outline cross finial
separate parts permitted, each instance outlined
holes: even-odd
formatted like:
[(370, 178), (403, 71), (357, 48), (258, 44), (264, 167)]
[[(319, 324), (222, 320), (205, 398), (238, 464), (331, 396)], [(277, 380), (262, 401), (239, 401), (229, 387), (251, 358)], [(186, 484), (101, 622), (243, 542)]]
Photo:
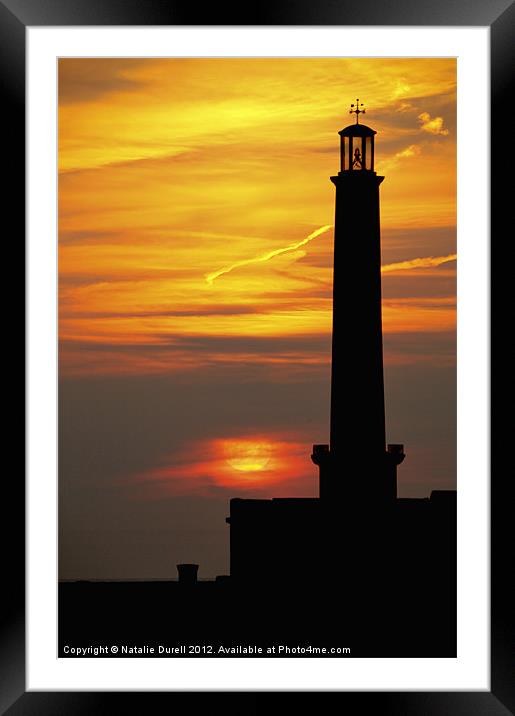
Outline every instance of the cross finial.
[(365, 109), (360, 109), (360, 107), (363, 107), (363, 103), (360, 103), (359, 99), (360, 98), (356, 99), (356, 104), (352, 103), (351, 105), (350, 114), (355, 113), (356, 115), (356, 122), (358, 125), (359, 121), (359, 114), (364, 113), (366, 113)]

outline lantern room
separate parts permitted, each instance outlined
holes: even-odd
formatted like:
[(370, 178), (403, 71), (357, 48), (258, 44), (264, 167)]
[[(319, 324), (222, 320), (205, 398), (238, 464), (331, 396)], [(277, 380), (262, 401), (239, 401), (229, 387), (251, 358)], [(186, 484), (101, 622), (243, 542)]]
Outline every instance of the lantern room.
[(339, 132), (341, 139), (341, 165), (340, 172), (357, 171), (374, 171), (374, 136), (376, 132), (366, 125), (356, 123), (345, 128)]
[(359, 125), (359, 115), (366, 113), (363, 103), (357, 98), (356, 103), (351, 104), (349, 114), (356, 114), (356, 124), (348, 126), (339, 132), (341, 139), (341, 164), (340, 173), (357, 171), (374, 172), (374, 136), (376, 132), (366, 125)]

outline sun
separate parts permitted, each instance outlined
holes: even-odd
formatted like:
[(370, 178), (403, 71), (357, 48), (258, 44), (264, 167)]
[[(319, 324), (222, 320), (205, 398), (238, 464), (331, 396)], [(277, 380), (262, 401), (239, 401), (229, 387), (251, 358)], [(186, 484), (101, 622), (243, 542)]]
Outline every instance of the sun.
[(225, 442), (224, 451), (226, 456), (225, 460), (228, 465), (236, 471), (249, 473), (262, 471), (269, 465), (272, 454), (272, 447), (270, 443), (253, 440), (229, 440)]

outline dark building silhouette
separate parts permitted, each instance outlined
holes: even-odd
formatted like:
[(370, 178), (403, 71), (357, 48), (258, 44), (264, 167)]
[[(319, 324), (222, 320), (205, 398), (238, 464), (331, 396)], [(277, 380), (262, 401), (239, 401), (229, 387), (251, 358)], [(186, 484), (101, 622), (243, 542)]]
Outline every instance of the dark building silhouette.
[(357, 122), (340, 131), (341, 169), (331, 180), (336, 188), (334, 247), (333, 311), (330, 443), (314, 446), (311, 458), (319, 470), (319, 498), (235, 499), (230, 500), (230, 574), (209, 582), (197, 581), (197, 565), (178, 564), (179, 582), (105, 585), (102, 592), (94, 585), (61, 585), (60, 647), (81, 628), (72, 619), (80, 608), (90, 619), (80, 623), (90, 637), (95, 628), (104, 640), (107, 628), (112, 638), (123, 634), (125, 622), (135, 598), (145, 619), (134, 638), (163, 638), (163, 628), (173, 639), (230, 640), (236, 644), (251, 640), (261, 644), (298, 642), (342, 646), (350, 643), (353, 656), (453, 656), (456, 652), (456, 491), (434, 491), (426, 499), (397, 498), (397, 467), (405, 458), (402, 444), (386, 445), (382, 334), (379, 188), (384, 178), (374, 172), (375, 131), (358, 122), (364, 106), (357, 101), (351, 108)]

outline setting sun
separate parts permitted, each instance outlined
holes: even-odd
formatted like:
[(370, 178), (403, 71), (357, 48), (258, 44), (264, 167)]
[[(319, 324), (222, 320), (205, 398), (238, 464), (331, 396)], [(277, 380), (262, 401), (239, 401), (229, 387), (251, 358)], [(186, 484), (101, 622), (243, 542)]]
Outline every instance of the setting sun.
[(251, 472), (262, 471), (269, 464), (273, 447), (267, 443), (248, 440), (247, 441), (230, 440), (226, 442), (225, 447), (227, 454), (232, 456), (226, 459), (227, 463), (236, 470), (246, 472)]
[[(217, 438), (189, 445), (185, 451), (166, 456), (161, 466), (132, 476), (136, 483), (148, 485), (152, 484), (162, 494), (189, 494), (193, 484), (198, 494), (211, 494), (213, 489), (234, 488), (243, 495), (250, 491), (254, 494), (282, 496), (302, 494), (312, 495), (317, 490), (315, 476), (309, 456), (311, 447), (308, 440), (301, 440), (289, 435), (248, 435)], [(201, 457), (197, 459), (191, 459), (191, 452)]]

